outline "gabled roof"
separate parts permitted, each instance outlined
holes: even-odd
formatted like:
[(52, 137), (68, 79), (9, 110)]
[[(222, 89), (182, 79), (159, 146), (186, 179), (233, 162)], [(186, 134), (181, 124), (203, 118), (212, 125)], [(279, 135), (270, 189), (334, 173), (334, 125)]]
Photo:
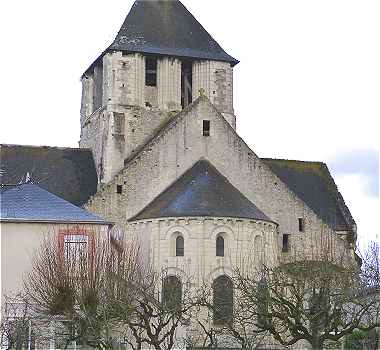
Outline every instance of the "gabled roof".
[(250, 201), (238, 190), (206, 160), (199, 160), (192, 168), (187, 171), (168, 188), (156, 198), (138, 214), (128, 221), (134, 221), (165, 217), (223, 217), (242, 218), (271, 221), (267, 216)]
[(290, 189), (314, 211), (318, 217), (331, 226), (334, 230), (351, 230), (355, 224), (353, 219), (327, 167), (324, 163), (317, 162), (262, 158), (262, 160)]
[[(268, 165), (271, 171), (281, 179), (288, 187), (293, 192), (311, 209), (313, 210), (318, 217), (335, 230), (356, 230), (356, 224), (339, 191), (326, 165), (320, 162), (310, 162), (291, 160), (260, 158), (264, 163)], [(224, 121), (223, 117), (214, 107), (206, 96), (203, 95), (199, 97), (183, 111), (177, 114), (158, 130), (152, 136), (147, 142), (137, 149), (134, 155), (124, 161), (126, 167), (145, 149), (150, 146), (153, 141), (157, 139), (181, 118), (193, 108), (202, 103), (207, 103)], [(245, 144), (244, 140), (240, 137), (232, 127), (225, 121), (226, 126)]]
[(87, 149), (69, 148), (25, 146), (19, 145), (0, 145), (0, 182), (2, 190), (26, 181), (27, 177), (44, 189), (78, 206), (83, 205), (97, 190), (97, 175), (91, 150)]
[(136, 0), (112, 44), (103, 53), (100, 57), (106, 52), (117, 50), (118, 51), (139, 52), (149, 54), (154, 54), (213, 60), (223, 61), (228, 62), (234, 65), (238, 63), (236, 59), (227, 54), (203, 27), (185, 7), (179, 0)]
[(27, 184), (18, 185), (5, 191), (1, 192), (0, 197), (1, 201), (0, 208), (0, 221), (23, 222), (62, 222), (102, 224), (110, 224), (101, 218), (86, 211), (62, 199), (32, 183), (25, 183)]

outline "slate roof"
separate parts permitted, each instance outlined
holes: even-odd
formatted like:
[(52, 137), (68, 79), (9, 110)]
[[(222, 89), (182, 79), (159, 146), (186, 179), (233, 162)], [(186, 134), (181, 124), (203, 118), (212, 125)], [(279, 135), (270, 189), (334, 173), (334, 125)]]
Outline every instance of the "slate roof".
[(98, 181), (92, 153), (89, 149), (26, 146), (18, 145), (0, 145), (0, 182), (2, 190), (6, 189), (21, 182), (25, 182), (27, 174), (33, 182), (48, 191), (78, 206), (82, 206), (88, 200), (90, 196), (96, 193)]
[(270, 221), (272, 221), (237, 189), (206, 160), (200, 160), (191, 168), (187, 171), (174, 183), (156, 198), (146, 207), (139, 213), (128, 221), (136, 221), (146, 219), (166, 217), (194, 217), (194, 216), (243, 218)]
[[(346, 230), (351, 231), (356, 230), (356, 224), (339, 191), (326, 165), (320, 162), (313, 162), (265, 158), (260, 158), (289, 188), (292, 191), (312, 209), (318, 217), (335, 230)], [(153, 140), (158, 138), (164, 132), (178, 119), (188, 112), (188, 108), (193, 108), (200, 103), (204, 102), (208, 103), (215, 108), (206, 96), (200, 96), (190, 105), (183, 111), (177, 114), (158, 130), (157, 130), (147, 142), (137, 149), (135, 153), (129, 158), (125, 159), (124, 164), (126, 168), (129, 163), (139, 155), (141, 151), (148, 147)], [(245, 143), (231, 126), (223, 119), (227, 127), (244, 143)]]
[(309, 162), (293, 160), (273, 159), (261, 158), (279, 178), (302, 200), (315, 212), (317, 216), (329, 225), (336, 230), (352, 230), (355, 222), (340, 193), (326, 165), (320, 162)]
[(64, 222), (102, 224), (110, 224), (101, 218), (86, 211), (62, 199), (32, 183), (25, 183), (27, 184), (18, 185), (0, 193), (0, 221), (23, 222)]
[(227, 54), (203, 27), (185, 7), (179, 0), (136, 0), (132, 7), (113, 42), (102, 54), (95, 62), (106, 52), (113, 51), (120, 51), (139, 52), (149, 54), (167, 55), (192, 58), (216, 60), (228, 62), (235, 66), (239, 61)]

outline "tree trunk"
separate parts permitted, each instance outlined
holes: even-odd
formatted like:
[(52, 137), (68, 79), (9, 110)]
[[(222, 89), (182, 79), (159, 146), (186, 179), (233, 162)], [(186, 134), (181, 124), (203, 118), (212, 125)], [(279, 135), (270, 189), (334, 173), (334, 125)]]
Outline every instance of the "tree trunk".
[(311, 345), (312, 345), (312, 349), (315, 350), (322, 350), (323, 348), (323, 344), (319, 338), (315, 338), (314, 340), (313, 338), (313, 341)]

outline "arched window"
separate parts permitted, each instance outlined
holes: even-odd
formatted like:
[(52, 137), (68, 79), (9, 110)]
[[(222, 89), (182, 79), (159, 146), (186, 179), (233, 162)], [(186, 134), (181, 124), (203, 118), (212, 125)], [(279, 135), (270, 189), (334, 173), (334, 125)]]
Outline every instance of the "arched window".
[(223, 237), (219, 235), (216, 239), (216, 256), (223, 257), (224, 257), (224, 252), (225, 244), (224, 239)]
[(213, 285), (213, 303), (214, 311), (213, 320), (215, 324), (222, 324), (232, 320), (233, 314), (233, 288), (232, 281), (227, 276), (223, 275), (214, 280)]
[(179, 309), (181, 304), (182, 294), (182, 286), (181, 282), (178, 277), (172, 276), (166, 276), (163, 281), (162, 298), (162, 302), (164, 306), (171, 310)]
[(184, 238), (181, 236), (177, 236), (176, 239), (176, 246), (175, 253), (176, 251), (176, 256), (184, 256)]

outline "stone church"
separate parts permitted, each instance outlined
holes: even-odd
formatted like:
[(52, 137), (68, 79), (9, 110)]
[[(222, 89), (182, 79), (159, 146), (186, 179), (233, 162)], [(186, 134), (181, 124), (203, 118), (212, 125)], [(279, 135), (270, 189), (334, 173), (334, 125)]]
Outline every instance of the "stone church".
[[(355, 223), (324, 163), (260, 158), (236, 133), (236, 119), (233, 106), (233, 70), (238, 61), (225, 52), (179, 1), (136, 1), (113, 42), (89, 67), (82, 76), (81, 136), (80, 148), (91, 149), (99, 183), (97, 192), (84, 205), (90, 211), (118, 223), (127, 234), (139, 238), (144, 252), (156, 266), (179, 270), (183, 265), (199, 278), (229, 273), (231, 258), (237, 255), (254, 255), (275, 263), (293, 252), (316, 249), (317, 235), (344, 237), (352, 246), (355, 240)], [(224, 246), (224, 253), (217, 254), (217, 244)]]
[(356, 237), (356, 225), (325, 163), (262, 158), (254, 152), (236, 132), (237, 117), (233, 107), (233, 70), (238, 61), (227, 53), (179, 1), (150, 1), (136, 0), (112, 44), (101, 53), (82, 75), (81, 135), (78, 149), (2, 145), (2, 183), (18, 181), (26, 172), (45, 189), (118, 225), (127, 237), (139, 240), (143, 255), (154, 266), (176, 276), (188, 273), (198, 281), (229, 276), (237, 257), (251, 256), (257, 263), (277, 264), (293, 254), (316, 254), (323, 241), (343, 242), (354, 253)]

